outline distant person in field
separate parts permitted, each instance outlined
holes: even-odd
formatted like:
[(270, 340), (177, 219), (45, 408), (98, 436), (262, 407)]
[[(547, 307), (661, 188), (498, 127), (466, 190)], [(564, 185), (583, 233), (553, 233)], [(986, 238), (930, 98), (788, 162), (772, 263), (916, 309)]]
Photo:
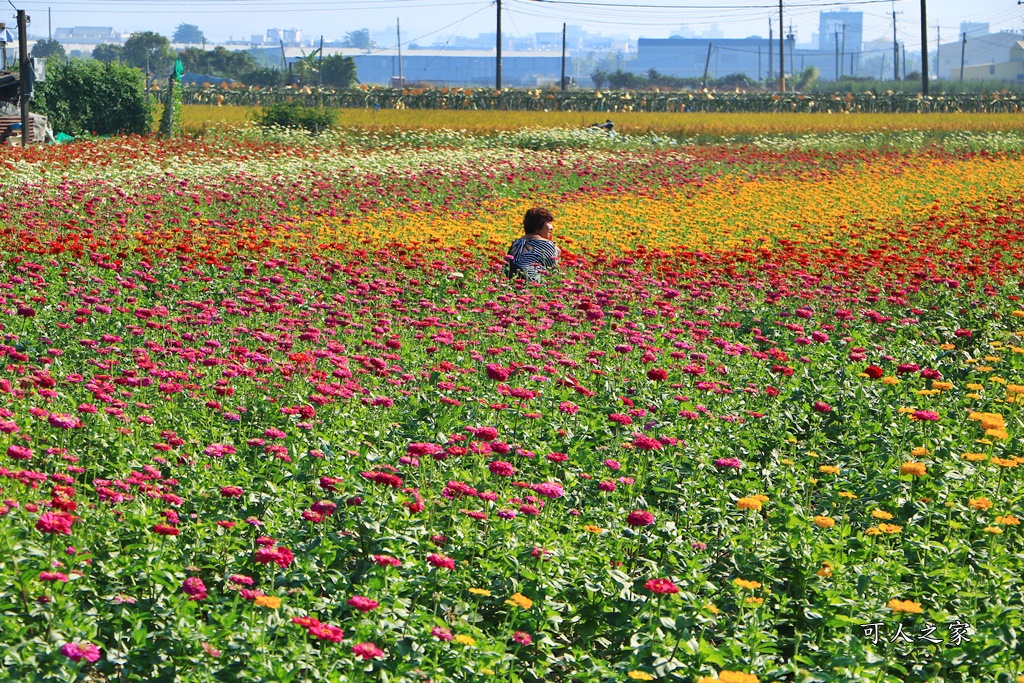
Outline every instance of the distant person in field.
[(527, 211), (523, 220), (524, 236), (516, 240), (510, 247), (506, 256), (507, 266), (506, 272), (510, 278), (517, 277), (534, 282), (541, 282), (543, 273), (547, 270), (557, 266), (561, 252), (552, 239), (554, 215), (546, 208), (534, 207)]

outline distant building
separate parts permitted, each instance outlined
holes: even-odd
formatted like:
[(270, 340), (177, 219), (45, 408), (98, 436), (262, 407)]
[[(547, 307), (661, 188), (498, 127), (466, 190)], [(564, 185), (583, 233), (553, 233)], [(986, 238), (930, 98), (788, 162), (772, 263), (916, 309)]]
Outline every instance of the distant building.
[(965, 34), (969, 36), (986, 35), (990, 34), (990, 25), (986, 22), (962, 22), (960, 25), (960, 34)]
[[(991, 80), (1024, 82), (1024, 40), (1019, 40), (1008, 50), (1008, 61), (993, 61), (988, 64), (977, 64), (963, 67), (963, 80)], [(959, 66), (950, 77), (960, 79), (960, 71)], [(970, 38), (968, 38), (968, 46), (970, 43)]]
[(53, 33), (53, 39), (61, 43), (80, 44), (95, 44), (120, 43), (123, 37), (111, 27), (74, 27), (72, 28), (56, 28)]
[(302, 45), (302, 39), (301, 30), (297, 29), (289, 29), (271, 28), (266, 31), (263, 44), (279, 44), (283, 42), (285, 46), (298, 46)]
[[(829, 12), (821, 12), (819, 16), (818, 51), (833, 57), (833, 64), (838, 63), (840, 67), (833, 66), (829, 71), (834, 79), (836, 75), (849, 75), (856, 72), (863, 46), (863, 13), (850, 11), (845, 8), (839, 11)], [(822, 69), (822, 78), (826, 78)]]
[(991, 79), (1002, 80), (1024, 80), (1018, 78), (1015, 63), (1020, 41), (1024, 41), (1024, 33), (999, 32), (992, 34), (968, 33), (966, 44), (960, 35), (956, 41), (939, 45), (937, 52), (937, 64), (934, 69), (938, 77), (944, 79), (959, 80), (961, 61), (963, 57), (964, 69), (964, 79), (979, 80)]

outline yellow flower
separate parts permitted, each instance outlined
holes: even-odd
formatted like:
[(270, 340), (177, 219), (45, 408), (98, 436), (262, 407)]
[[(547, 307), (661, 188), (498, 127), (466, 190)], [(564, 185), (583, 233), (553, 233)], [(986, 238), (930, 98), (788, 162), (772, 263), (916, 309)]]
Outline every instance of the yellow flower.
[(754, 499), (762, 503), (766, 503), (770, 500), (769, 497), (763, 494), (759, 494), (751, 497)]
[(968, 503), (969, 507), (979, 510), (986, 510), (992, 507), (992, 501), (985, 497), (981, 497), (979, 498), (970, 498)]
[(509, 600), (506, 601), (506, 604), (520, 607), (523, 609), (530, 609), (534, 602), (529, 598), (517, 592), (511, 596)]
[(903, 475), (924, 476), (926, 472), (926, 466), (924, 463), (911, 461), (903, 464), (900, 469), (900, 474)]
[(933, 390), (927, 390), (921, 389), (923, 390), (916, 390), (915, 393), (916, 395), (923, 396), (927, 397), (936, 395), (941, 392), (937, 390), (931, 389)]
[(703, 609), (704, 609), (713, 614), (718, 615), (721, 611), (714, 605), (709, 603), (709, 604), (704, 605)]
[(745, 604), (750, 605), (760, 605), (764, 603), (764, 599), (759, 597), (745, 597)]
[(280, 598), (273, 596), (258, 596), (254, 602), (255, 606), (264, 607), (268, 607), (272, 609), (277, 609), (281, 606), (281, 602)]
[(898, 378), (891, 376), (886, 376), (881, 378), (881, 383), (885, 385), (889, 385), (891, 386), (900, 384), (902, 382)]
[(965, 395), (967, 398), (974, 399), (980, 399), (983, 397), (979, 394), (975, 393), (969, 393)]
[(1007, 385), (1007, 380), (1001, 377), (991, 376), (987, 379), (992, 382), (1003, 385)]
[(832, 474), (836, 475), (840, 474), (840, 468), (836, 466), (828, 465), (822, 465), (818, 467), (818, 471), (824, 474)]
[(890, 524), (882, 523), (878, 525), (879, 532), (880, 531), (887, 534), (896, 534), (902, 532), (902, 526)]
[(950, 343), (943, 343), (938, 347), (942, 350), (946, 351), (953, 350), (956, 348), (954, 344)]
[(1006, 468), (1013, 468), (1017, 466), (1018, 462), (1016, 458), (1005, 459), (1000, 457), (994, 457), (989, 461), (993, 464)]
[(833, 518), (826, 516), (815, 516), (813, 519), (814, 524), (822, 528), (830, 528), (835, 525), (835, 521)]
[(482, 667), (479, 671), (480, 674), (485, 675), (494, 675), (494, 670), (487, 667)]
[(943, 390), (948, 390), (952, 389), (954, 385), (950, 382), (938, 381), (932, 381), (932, 389)]
[(1020, 520), (1011, 514), (1006, 516), (997, 516), (995, 520), (996, 524), (1011, 525), (1020, 525)]
[(873, 526), (866, 529), (865, 533), (870, 536), (876, 536), (882, 533), (880, 529), (875, 526)]
[(980, 391), (984, 389), (983, 385), (976, 383), (970, 383), (966, 385), (966, 388), (972, 391)]
[(645, 672), (637, 670), (634, 670), (627, 673), (628, 678), (635, 680), (639, 680), (648, 681), (654, 680), (653, 676)]
[(963, 361), (964, 364), (975, 364), (979, 362), (979, 360), (978, 359), (968, 358)]
[(817, 576), (824, 578), (828, 578), (832, 576), (833, 565), (827, 561), (823, 561), (822, 566), (817, 572)]
[(470, 636), (461, 634), (455, 636), (454, 641), (457, 643), (470, 647), (475, 646), (476, 642), (475, 639)]
[(792, 466), (794, 463), (791, 459), (785, 458), (781, 459), (780, 458), (780, 463), (785, 465)]
[(1001, 361), (1002, 359), (1001, 357), (992, 355), (982, 357), (984, 361), (989, 362), (996, 363)]
[(726, 670), (719, 672), (719, 678), (718, 680), (724, 683), (760, 683), (759, 679), (756, 675)]
[(745, 509), (762, 510), (762, 503), (757, 499), (750, 497), (743, 497), (738, 500), (736, 504), (738, 509)]
[(967, 460), (971, 462), (976, 462), (985, 460), (988, 457), (984, 454), (980, 453), (964, 453), (962, 457)]
[(882, 510), (876, 509), (871, 514), (874, 518), (883, 520), (887, 520), (892, 519), (893, 515), (887, 512)]
[(1024, 385), (1008, 384), (1005, 387), (1007, 394), (1024, 394)]
[(1007, 440), (1009, 436), (1007, 431), (1003, 429), (987, 429), (985, 432), (985, 436), (988, 437), (1001, 440)]
[(739, 578), (734, 579), (733, 584), (741, 588), (753, 590), (761, 587), (760, 583), (756, 581), (747, 580)]
[(902, 601), (894, 598), (887, 603), (887, 606), (896, 612), (917, 613), (917, 614), (924, 613), (919, 603), (909, 600)]
[(844, 498), (851, 499), (855, 499), (858, 497), (851, 492), (847, 491), (840, 491), (837, 495)]
[(487, 597), (491, 596), (491, 592), (489, 590), (478, 588), (472, 587), (467, 590), (473, 594), (482, 596)]
[(926, 448), (920, 446), (915, 448), (911, 452), (911, 456), (916, 457), (921, 457), (925, 456), (930, 455), (930, 451)]
[(582, 527), (586, 532), (596, 534), (602, 533), (604, 529), (598, 526), (587, 524)]
[(977, 366), (976, 370), (980, 372), (990, 372), (994, 370), (995, 368), (991, 366), (984, 365), (984, 366), (980, 365), (978, 366)]
[(1013, 317), (1024, 318), (1024, 310), (1018, 310), (1011, 312), (1011, 316)]
[(988, 526), (983, 529), (986, 533), (997, 534), (1002, 534), (1004, 530), (1002, 527), (996, 526)]

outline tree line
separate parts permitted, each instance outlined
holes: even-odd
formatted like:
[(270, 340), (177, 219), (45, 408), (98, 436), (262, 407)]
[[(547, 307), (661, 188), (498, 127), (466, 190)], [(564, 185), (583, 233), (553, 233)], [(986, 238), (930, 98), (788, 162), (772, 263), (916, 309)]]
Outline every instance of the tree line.
[[(142, 70), (150, 79), (169, 75), (175, 59), (181, 59), (185, 72), (238, 81), (244, 84), (260, 87), (277, 87), (296, 82), (306, 85), (320, 85), (333, 88), (347, 88), (358, 82), (354, 59), (340, 55), (322, 56), (316, 50), (292, 63), (290, 73), (279, 67), (278, 59), (268, 60), (265, 50), (228, 50), (220, 46), (207, 50), (196, 45), (205, 45), (205, 37), (196, 25), (180, 24), (171, 39), (155, 32), (134, 33), (122, 44), (97, 44), (90, 57), (103, 64), (122, 64)], [(68, 55), (59, 41), (44, 39), (36, 42), (32, 50), (32, 57), (68, 61)], [(366, 48), (370, 33), (364, 29), (349, 33), (343, 45), (347, 47)], [(183, 50), (175, 51), (170, 44), (174, 43), (190, 45)]]

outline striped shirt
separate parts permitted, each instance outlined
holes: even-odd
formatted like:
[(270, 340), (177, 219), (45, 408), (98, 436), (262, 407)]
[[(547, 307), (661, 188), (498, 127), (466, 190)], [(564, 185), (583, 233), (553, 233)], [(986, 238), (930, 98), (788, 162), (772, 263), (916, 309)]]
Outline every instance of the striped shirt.
[(511, 258), (511, 270), (513, 274), (522, 273), (528, 279), (538, 283), (544, 270), (556, 266), (559, 259), (560, 250), (552, 241), (532, 235), (527, 235), (515, 241), (508, 250), (508, 254)]

